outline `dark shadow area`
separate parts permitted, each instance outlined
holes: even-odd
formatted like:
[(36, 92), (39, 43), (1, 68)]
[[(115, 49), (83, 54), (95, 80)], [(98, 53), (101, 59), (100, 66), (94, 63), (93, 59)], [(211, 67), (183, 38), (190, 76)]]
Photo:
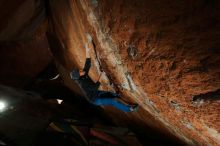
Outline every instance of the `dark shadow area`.
[(220, 100), (220, 89), (217, 90), (213, 92), (209, 92), (207, 93), (194, 96), (192, 101), (195, 102), (199, 100), (202, 100), (207, 101), (207, 100), (211, 101)]

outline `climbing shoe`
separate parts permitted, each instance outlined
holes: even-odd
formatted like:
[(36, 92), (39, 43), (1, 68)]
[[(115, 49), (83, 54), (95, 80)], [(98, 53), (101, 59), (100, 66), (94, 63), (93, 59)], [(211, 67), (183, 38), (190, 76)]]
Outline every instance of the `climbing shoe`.
[(130, 109), (131, 112), (136, 112), (137, 111), (139, 107), (137, 103), (136, 105), (133, 105)]

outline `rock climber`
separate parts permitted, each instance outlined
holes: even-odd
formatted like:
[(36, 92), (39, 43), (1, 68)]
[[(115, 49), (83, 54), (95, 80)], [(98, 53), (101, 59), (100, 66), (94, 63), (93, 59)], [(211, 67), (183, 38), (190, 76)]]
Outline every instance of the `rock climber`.
[(83, 70), (73, 70), (70, 74), (71, 79), (73, 79), (80, 87), (85, 94), (87, 98), (88, 101), (95, 105), (100, 106), (108, 106), (106, 105), (112, 106), (122, 111), (126, 112), (130, 112), (137, 111), (138, 107), (138, 105), (137, 104), (133, 105), (130, 105), (122, 102), (119, 98), (119, 94), (107, 91), (102, 91), (98, 89), (100, 85), (100, 83), (99, 81), (95, 82), (90, 78), (88, 74), (91, 66), (90, 49), (88, 46), (88, 44), (87, 43), (85, 47), (86, 49), (86, 59), (85, 64)]

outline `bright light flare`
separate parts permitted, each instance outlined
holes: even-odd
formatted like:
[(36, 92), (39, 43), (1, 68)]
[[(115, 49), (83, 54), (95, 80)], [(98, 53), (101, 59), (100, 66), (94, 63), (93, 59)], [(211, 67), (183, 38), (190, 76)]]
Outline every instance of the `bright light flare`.
[(57, 100), (58, 104), (61, 104), (63, 101), (64, 100), (58, 99)]
[(5, 102), (1, 101), (0, 102), (0, 111), (3, 111), (6, 107), (6, 106)]

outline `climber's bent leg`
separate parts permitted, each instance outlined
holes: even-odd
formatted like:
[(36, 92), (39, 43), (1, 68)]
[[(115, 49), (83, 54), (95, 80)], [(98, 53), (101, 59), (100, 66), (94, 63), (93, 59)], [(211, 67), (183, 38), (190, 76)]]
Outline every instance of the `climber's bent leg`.
[(115, 98), (103, 98), (97, 97), (99, 98), (94, 98), (92, 101), (93, 104), (100, 106), (112, 106), (120, 110), (125, 112), (129, 112), (133, 111), (133, 107), (129, 105), (123, 103), (119, 101)]

